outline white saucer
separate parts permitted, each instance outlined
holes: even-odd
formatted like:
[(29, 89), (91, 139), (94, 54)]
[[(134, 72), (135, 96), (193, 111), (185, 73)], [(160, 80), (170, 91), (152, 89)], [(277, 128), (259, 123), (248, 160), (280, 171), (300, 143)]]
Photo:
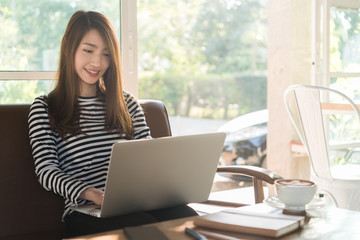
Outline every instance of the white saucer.
[(321, 208), (325, 206), (327, 204), (321, 199), (316, 197), (312, 199), (312, 201), (305, 206), (305, 209), (297, 208), (285, 208), (285, 204), (281, 202), (277, 196), (270, 196), (264, 200), (264, 204), (265, 203), (273, 207), (284, 209), (291, 211), (301, 211), (315, 209)]

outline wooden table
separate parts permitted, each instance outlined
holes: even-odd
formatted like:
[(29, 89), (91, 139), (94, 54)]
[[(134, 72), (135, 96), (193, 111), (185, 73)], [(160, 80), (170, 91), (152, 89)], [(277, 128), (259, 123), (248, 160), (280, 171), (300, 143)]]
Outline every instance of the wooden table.
[[(333, 207), (325, 207), (320, 209), (308, 210), (306, 214), (306, 222), (305, 226), (297, 231), (284, 236), (279, 239), (302, 239), (324, 239), (331, 240), (346, 239), (344, 240), (360, 239), (360, 212), (347, 210)], [(184, 233), (184, 227), (194, 228), (193, 221), (194, 217), (179, 219), (153, 224), (167, 235), (169, 239), (180, 240), (193, 240), (194, 238)], [(73, 238), (71, 240), (127, 240), (127, 239), (122, 230), (118, 230), (100, 234), (96, 234), (83, 237)], [(253, 206), (257, 211), (264, 212), (276, 212), (282, 210), (263, 204), (258, 204)], [(259, 236), (243, 234), (232, 234), (230, 235), (239, 239), (248, 239), (252, 240), (265, 239), (270, 239)]]

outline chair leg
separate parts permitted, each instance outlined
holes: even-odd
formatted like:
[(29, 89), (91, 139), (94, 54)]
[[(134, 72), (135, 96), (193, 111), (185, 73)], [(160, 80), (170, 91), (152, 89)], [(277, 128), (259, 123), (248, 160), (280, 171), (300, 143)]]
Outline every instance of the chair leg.
[(254, 190), (255, 196), (255, 203), (262, 203), (264, 199), (264, 193), (262, 180), (261, 180), (254, 178), (253, 179)]

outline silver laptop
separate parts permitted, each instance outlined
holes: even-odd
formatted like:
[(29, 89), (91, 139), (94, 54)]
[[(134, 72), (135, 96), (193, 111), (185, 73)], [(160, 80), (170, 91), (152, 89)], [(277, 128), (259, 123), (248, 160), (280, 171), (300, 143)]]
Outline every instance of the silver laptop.
[(114, 144), (112, 150), (104, 197), (102, 206), (92, 205), (80, 205), (71, 209), (100, 218), (120, 215), (134, 212), (145, 211), (164, 208), (183, 204), (206, 201), (209, 196), (223, 146), (225, 138), (225, 133), (210, 133), (204, 134), (171, 137), (126, 141), (121, 141)]

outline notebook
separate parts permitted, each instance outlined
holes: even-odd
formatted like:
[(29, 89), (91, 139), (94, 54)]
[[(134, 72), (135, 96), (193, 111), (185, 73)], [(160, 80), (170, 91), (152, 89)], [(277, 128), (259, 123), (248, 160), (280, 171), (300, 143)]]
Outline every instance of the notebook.
[(223, 146), (225, 138), (225, 133), (213, 133), (181, 136), (146, 139), (127, 141), (119, 141), (113, 145), (111, 155), (107, 179), (105, 187), (103, 203), (101, 207), (94, 205), (82, 205), (71, 207), (71, 209), (77, 211), (97, 217), (103, 218), (136, 212), (158, 209), (195, 202), (202, 202), (207, 200), (209, 196)]
[[(275, 209), (269, 206), (258, 204), (257, 205), (232, 209), (228, 209), (215, 213), (202, 216), (193, 220), (194, 225), (199, 228), (206, 228), (207, 232), (202, 234), (215, 233), (219, 231), (225, 234), (226, 232), (231, 235), (231, 233), (242, 233), (253, 234), (277, 238), (289, 233), (295, 231), (303, 226), (305, 222), (305, 217), (298, 215), (287, 215), (282, 213), (282, 209)], [(267, 211), (258, 211), (263, 209)]]

